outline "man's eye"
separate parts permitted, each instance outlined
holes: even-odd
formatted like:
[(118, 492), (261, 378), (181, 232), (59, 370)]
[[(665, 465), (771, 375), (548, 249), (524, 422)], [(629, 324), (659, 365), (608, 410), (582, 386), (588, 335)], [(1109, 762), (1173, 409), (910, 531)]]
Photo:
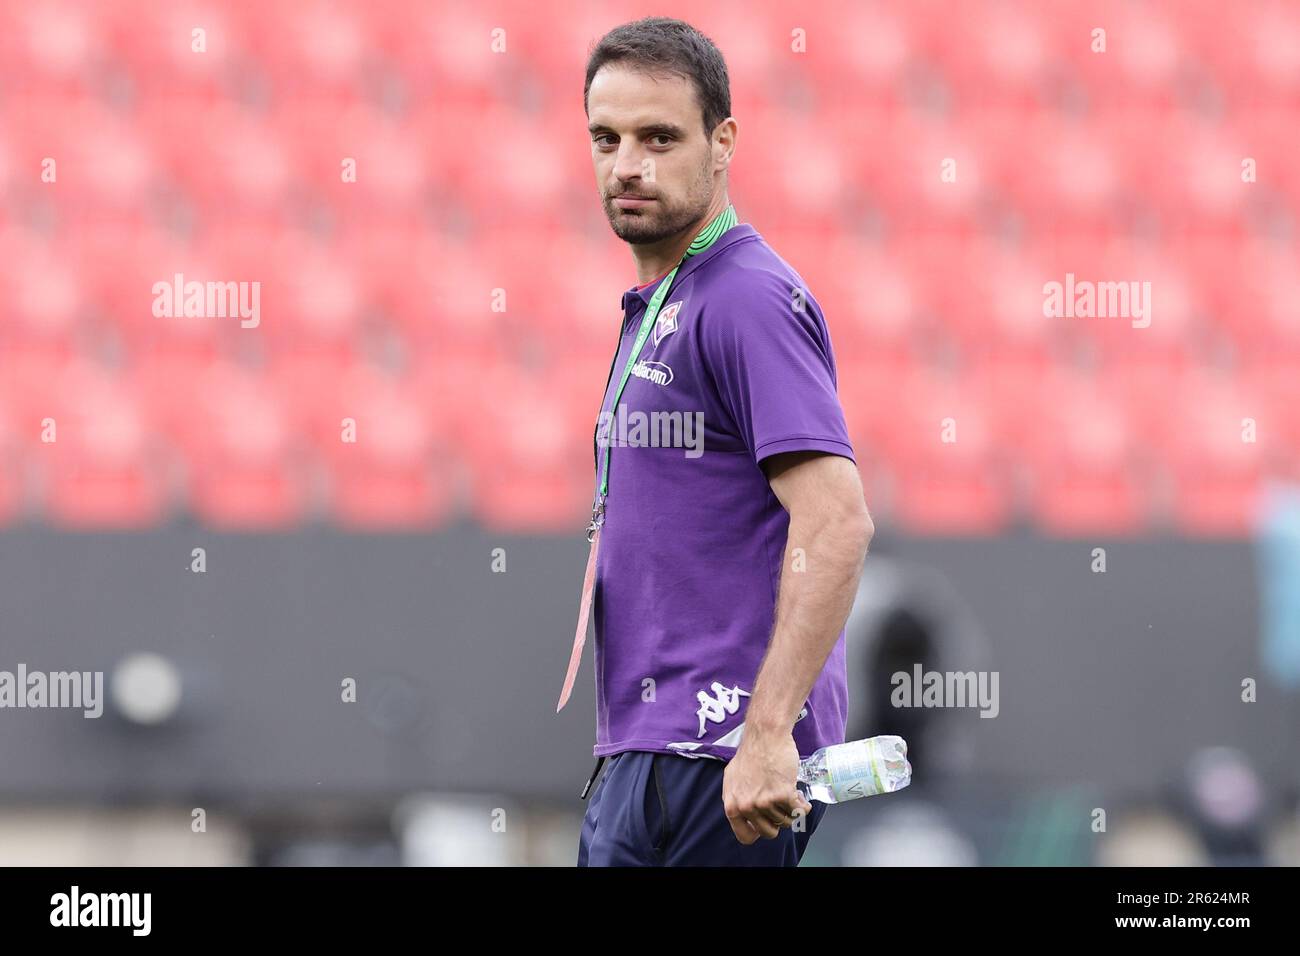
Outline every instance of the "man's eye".
[(665, 141), (656, 145), (665, 146), (671, 145), (672, 137), (666, 134), (657, 134), (651, 138), (654, 140), (663, 140)]
[(609, 145), (611, 145), (605, 141), (612, 139), (608, 134), (601, 134), (595, 138), (596, 145), (602, 147)]

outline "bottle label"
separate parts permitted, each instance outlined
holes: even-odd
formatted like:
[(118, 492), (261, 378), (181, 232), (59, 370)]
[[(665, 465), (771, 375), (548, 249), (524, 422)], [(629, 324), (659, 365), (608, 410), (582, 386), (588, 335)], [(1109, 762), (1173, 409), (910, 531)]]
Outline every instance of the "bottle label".
[(828, 749), (826, 755), (826, 769), (831, 791), (838, 802), (884, 793), (884, 784), (879, 771), (882, 763), (877, 743), (874, 738), (847, 745), (834, 746)]

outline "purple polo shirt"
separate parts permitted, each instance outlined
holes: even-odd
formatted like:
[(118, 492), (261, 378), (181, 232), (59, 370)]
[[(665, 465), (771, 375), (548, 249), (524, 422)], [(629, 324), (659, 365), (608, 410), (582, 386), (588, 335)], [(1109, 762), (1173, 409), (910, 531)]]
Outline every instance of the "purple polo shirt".
[[(605, 523), (601, 535), (593, 606), (597, 700), (596, 757), (635, 749), (728, 760), (734, 755), (754, 682), (772, 633), (789, 518), (760, 469), (761, 460), (784, 451), (816, 450), (854, 459), (838, 398), (834, 360), (823, 312), (796, 272), (776, 254), (752, 226), (742, 222), (680, 267), (616, 409), (610, 404), (646, 308), (662, 278), (623, 294), (624, 322), (614, 369), (602, 406), (599, 441), (612, 440)], [(842, 631), (792, 731), (801, 757), (844, 739), (847, 698), (844, 635)]]

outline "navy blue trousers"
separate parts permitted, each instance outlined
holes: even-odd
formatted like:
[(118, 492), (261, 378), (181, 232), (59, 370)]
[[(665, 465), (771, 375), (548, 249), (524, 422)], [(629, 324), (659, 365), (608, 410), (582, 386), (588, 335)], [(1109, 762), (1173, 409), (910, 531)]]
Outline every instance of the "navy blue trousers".
[(726, 816), (722, 800), (723, 762), (710, 759), (690, 759), (666, 753), (628, 751), (607, 758), (599, 783), (589, 796), (579, 844), (577, 866), (796, 866), (828, 805), (812, 800), (812, 810), (804, 820), (802, 833), (786, 826), (772, 839), (761, 838), (747, 846), (738, 841)]

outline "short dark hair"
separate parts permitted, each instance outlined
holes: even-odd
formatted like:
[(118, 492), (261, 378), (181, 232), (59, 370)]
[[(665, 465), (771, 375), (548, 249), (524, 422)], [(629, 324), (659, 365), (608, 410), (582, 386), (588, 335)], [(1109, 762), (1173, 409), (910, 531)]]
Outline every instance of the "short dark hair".
[(595, 45), (588, 60), (584, 88), (584, 111), (588, 112), (588, 95), (594, 76), (601, 67), (610, 63), (625, 62), (652, 73), (662, 72), (681, 76), (693, 81), (701, 108), (705, 133), (708, 137), (717, 125), (731, 115), (731, 101), (727, 68), (722, 54), (711, 40), (686, 22), (668, 17), (650, 17), (615, 27)]

